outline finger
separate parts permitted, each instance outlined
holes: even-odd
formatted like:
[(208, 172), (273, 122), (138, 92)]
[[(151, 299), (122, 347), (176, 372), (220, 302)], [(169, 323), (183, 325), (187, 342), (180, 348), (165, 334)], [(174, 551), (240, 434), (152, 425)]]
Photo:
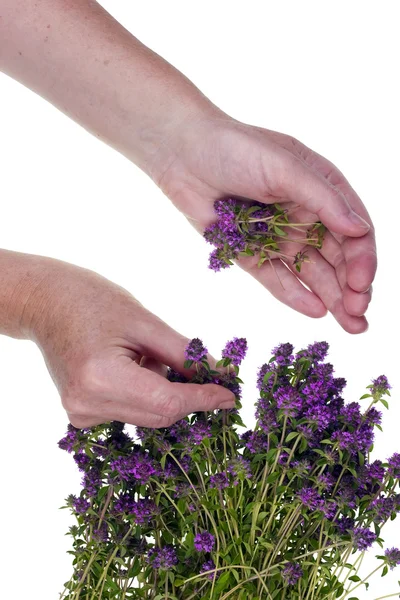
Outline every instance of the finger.
[(369, 289), (374, 279), (377, 268), (377, 256), (374, 238), (374, 234), (371, 230), (369, 234), (357, 240), (348, 238), (342, 243), (344, 257), (345, 257), (347, 273), (347, 281), (350, 287), (357, 292), (364, 292)]
[(356, 292), (347, 285), (343, 290), (343, 299), (345, 310), (350, 314), (354, 316), (360, 316), (364, 315), (368, 308), (372, 295), (372, 286), (370, 289), (363, 293)]
[(346, 286), (347, 280), (347, 269), (342, 245), (337, 240), (329, 231), (325, 231), (322, 247), (319, 250), (320, 255), (335, 269), (337, 279), (342, 290)]
[[(183, 366), (185, 359), (185, 349), (189, 343), (189, 339), (180, 334), (169, 326), (163, 321), (145, 309), (143, 309), (140, 319), (135, 321), (132, 336), (139, 348), (141, 354), (154, 359), (189, 377), (193, 373), (193, 369), (185, 369)], [(215, 369), (216, 360), (208, 354), (207, 358), (211, 367)]]
[(140, 362), (140, 366), (149, 370), (165, 378), (167, 377), (168, 367), (157, 360), (150, 357), (143, 356)]
[(357, 240), (351, 239), (345, 240), (343, 244), (343, 253), (347, 269), (347, 280), (350, 287), (354, 290), (359, 292), (363, 292), (371, 286), (375, 276), (377, 265), (377, 258), (375, 236), (371, 220), (366, 208), (358, 195), (340, 170), (335, 165), (325, 158), (317, 153), (309, 149), (304, 147), (302, 154), (307, 162), (311, 164), (313, 169), (320, 174), (332, 185), (342, 193), (351, 208), (371, 225), (370, 231), (364, 236)]
[(268, 289), (271, 294), (280, 301), (295, 310), (312, 318), (319, 318), (324, 316), (327, 312), (325, 306), (317, 296), (305, 288), (294, 274), (279, 260), (272, 260), (272, 266), (269, 262), (265, 262), (261, 267), (257, 267), (257, 256), (253, 259), (240, 259), (238, 262), (239, 266), (245, 270), (264, 286)]
[[(318, 296), (329, 311), (343, 328), (350, 333), (360, 333), (366, 330), (368, 325), (365, 317), (354, 316), (348, 313), (344, 305), (342, 290), (337, 279), (334, 268), (325, 260), (321, 256), (315, 248), (310, 248), (307, 252), (311, 262), (309, 263), (303, 263), (299, 278)], [(290, 270), (295, 267), (289, 265)]]
[(275, 195), (283, 196), (290, 200), (299, 204), (311, 212), (317, 214), (320, 220), (331, 230), (337, 233), (353, 237), (363, 236), (370, 229), (370, 225), (354, 211), (342, 191), (331, 183), (317, 171), (311, 168), (302, 160), (283, 148), (277, 152), (275, 163), (265, 165), (270, 191)]

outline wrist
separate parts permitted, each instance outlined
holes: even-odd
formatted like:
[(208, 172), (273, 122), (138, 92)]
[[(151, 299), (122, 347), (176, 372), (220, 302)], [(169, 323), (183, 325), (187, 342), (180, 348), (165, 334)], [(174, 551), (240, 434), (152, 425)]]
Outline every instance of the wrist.
[(38, 314), (44, 308), (46, 282), (54, 268), (52, 259), (45, 257), (26, 254), (4, 250), (0, 250), (0, 333), (18, 339), (29, 339), (34, 340), (35, 334), (34, 330)]

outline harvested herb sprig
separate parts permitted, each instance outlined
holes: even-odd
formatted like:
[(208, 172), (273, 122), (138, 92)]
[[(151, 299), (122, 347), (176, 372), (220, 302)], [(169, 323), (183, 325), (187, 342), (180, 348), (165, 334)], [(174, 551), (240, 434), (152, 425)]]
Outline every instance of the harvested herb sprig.
[[(362, 600), (357, 594), (367, 588), (370, 576), (363, 576), (361, 566), (365, 552), (375, 543), (383, 548), (382, 527), (400, 512), (400, 453), (383, 461), (371, 458), (375, 428), (381, 429), (380, 404), (387, 408), (390, 385), (384, 375), (374, 380), (361, 400), (367, 402), (366, 410), (357, 402), (344, 403), (342, 395), (346, 380), (334, 376), (333, 367), (324, 361), (329, 347), (322, 341), (296, 353), (288, 342), (273, 349), (273, 358), (259, 369), (255, 427), (240, 435), (236, 429), (243, 425), (239, 414), (241, 390), (237, 371), (247, 349), (244, 338), (229, 341), (215, 370), (207, 363), (207, 350), (200, 339), (193, 339), (186, 350), (186, 367), (194, 369), (191, 381), (199, 383), (215, 382), (232, 390), (237, 398), (237, 409), (194, 414), (165, 429), (137, 428), (138, 443), (116, 422), (80, 431), (71, 426), (59, 445), (72, 454), (83, 476), (81, 494), (68, 496), (67, 503), (78, 522), (69, 530), (73, 540), (74, 573), (62, 596), (68, 600), (143, 599), (270, 600)], [(388, 547), (379, 553), (377, 569), (383, 575), (400, 563), (400, 550)], [(168, 377), (185, 385), (187, 379), (170, 369)]]
[[(300, 273), (302, 263), (309, 260), (306, 251), (306, 246), (321, 248), (325, 229), (322, 223), (298, 223), (291, 219), (291, 209), (283, 208), (278, 204), (268, 205), (257, 202), (248, 203), (230, 198), (216, 201), (214, 205), (218, 220), (207, 228), (204, 233), (205, 239), (217, 248), (210, 254), (209, 267), (216, 272), (233, 265), (233, 260), (243, 257), (258, 256), (258, 266), (273, 259), (280, 258), (295, 266), (296, 270)], [(282, 245), (287, 242), (298, 245), (298, 250), (292, 255), (288, 254), (282, 249)]]

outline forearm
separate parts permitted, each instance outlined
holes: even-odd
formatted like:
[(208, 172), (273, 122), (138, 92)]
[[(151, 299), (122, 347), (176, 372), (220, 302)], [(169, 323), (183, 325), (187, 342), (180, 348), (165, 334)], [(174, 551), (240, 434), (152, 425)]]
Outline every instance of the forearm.
[(143, 45), (116, 21), (96, 2), (89, 0), (12, 0), (0, 0), (0, 68), (5, 72), (45, 98), (92, 133), (122, 153), (156, 179), (158, 166), (163, 147), (171, 136), (175, 136), (177, 131), (184, 131), (184, 122), (217, 110), (188, 79), (160, 57)]
[(43, 293), (45, 281), (56, 277), (57, 261), (46, 257), (20, 253), (1, 249), (0, 254), (0, 334), (21, 339), (31, 339), (33, 332), (32, 327), (38, 316), (45, 308), (46, 297)]

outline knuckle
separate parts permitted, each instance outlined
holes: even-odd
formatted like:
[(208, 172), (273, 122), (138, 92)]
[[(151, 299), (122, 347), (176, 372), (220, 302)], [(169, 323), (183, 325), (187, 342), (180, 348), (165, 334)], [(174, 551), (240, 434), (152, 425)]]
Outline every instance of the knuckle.
[(68, 414), (70, 423), (76, 428), (79, 429), (85, 428), (89, 426), (91, 426), (87, 418), (80, 415)]
[(213, 391), (209, 390), (205, 391), (202, 390), (200, 394), (200, 401), (204, 408), (203, 409), (205, 410), (214, 408), (216, 404), (218, 404), (216, 397), (216, 395)]
[(94, 360), (87, 360), (82, 366), (78, 374), (78, 385), (84, 394), (92, 395), (96, 395), (104, 392), (105, 386), (105, 379), (103, 371), (98, 361)]
[(61, 395), (61, 401), (62, 405), (67, 412), (68, 413), (75, 416), (75, 417), (80, 416), (85, 417), (90, 414), (89, 406), (84, 396), (72, 390), (68, 390)]
[(183, 403), (181, 398), (175, 394), (160, 397), (158, 402), (158, 406), (160, 411), (163, 416), (171, 419), (178, 419), (183, 410)]
[(147, 426), (154, 428), (162, 428), (169, 427), (179, 419), (176, 418), (168, 417), (161, 415), (152, 415)]

